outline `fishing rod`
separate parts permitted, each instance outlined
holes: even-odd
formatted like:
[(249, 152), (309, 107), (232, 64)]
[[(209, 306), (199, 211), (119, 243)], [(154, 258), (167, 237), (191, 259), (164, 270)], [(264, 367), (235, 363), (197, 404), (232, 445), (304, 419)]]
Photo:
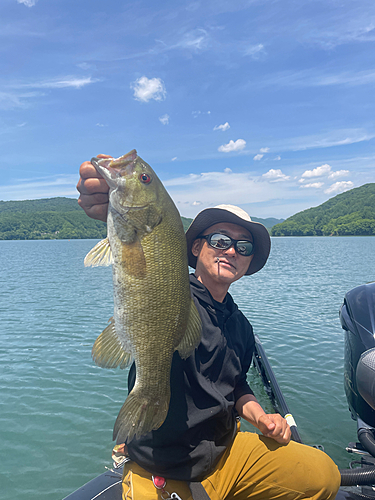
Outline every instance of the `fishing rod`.
[(258, 372), (262, 379), (263, 384), (269, 398), (276, 411), (282, 415), (287, 421), (290, 427), (293, 440), (302, 444), (302, 441), (297, 428), (297, 425), (291, 413), (277, 381), (275, 375), (269, 362), (259, 337), (255, 334), (255, 351), (253, 357), (253, 362)]

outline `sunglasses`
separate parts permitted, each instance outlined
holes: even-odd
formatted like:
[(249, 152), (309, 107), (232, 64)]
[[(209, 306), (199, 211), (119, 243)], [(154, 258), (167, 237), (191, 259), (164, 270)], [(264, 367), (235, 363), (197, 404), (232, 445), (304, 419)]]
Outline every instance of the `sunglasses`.
[(226, 235), (219, 233), (212, 233), (207, 235), (198, 236), (198, 238), (202, 238), (207, 240), (208, 244), (212, 247), (218, 250), (225, 250), (229, 248), (233, 245), (237, 253), (243, 256), (251, 256), (254, 252), (254, 246), (253, 242), (246, 240), (236, 240)]

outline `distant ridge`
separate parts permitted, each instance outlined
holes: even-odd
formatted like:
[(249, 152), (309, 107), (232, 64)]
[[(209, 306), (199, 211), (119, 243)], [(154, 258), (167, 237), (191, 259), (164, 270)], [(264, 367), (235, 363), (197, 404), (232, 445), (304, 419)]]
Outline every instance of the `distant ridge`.
[(375, 183), (369, 183), (357, 188), (352, 189), (336, 196), (317, 207), (311, 208), (298, 213), (287, 219), (282, 223), (274, 226), (271, 230), (271, 236), (354, 236), (375, 235)]
[(106, 223), (89, 218), (79, 206), (76, 199), (66, 198), (54, 198), (34, 200), (16, 201), (0, 201), (0, 240), (25, 240), (58, 239), (103, 239), (106, 235)]
[(251, 219), (252, 221), (262, 223), (266, 228), (270, 230), (271, 228), (277, 224), (282, 223), (285, 219), (268, 218), (264, 219), (259, 218), (255, 217), (251, 217)]
[[(46, 199), (15, 201), (0, 201), (0, 240), (30, 240), (53, 239), (101, 239), (106, 237), (106, 223), (89, 218), (78, 204), (76, 199), (60, 197)], [(252, 220), (263, 223), (268, 229), (282, 220), (273, 218), (261, 219), (253, 217)], [(192, 221), (190, 218), (181, 217), (185, 232)]]

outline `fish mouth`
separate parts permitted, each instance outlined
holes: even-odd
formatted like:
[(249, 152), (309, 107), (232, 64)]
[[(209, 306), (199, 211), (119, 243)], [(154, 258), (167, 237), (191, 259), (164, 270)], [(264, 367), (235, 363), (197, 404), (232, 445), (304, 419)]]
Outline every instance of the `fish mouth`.
[(94, 157), (91, 159), (91, 163), (95, 168), (106, 180), (110, 186), (110, 187), (114, 187), (115, 181), (124, 174), (127, 176), (132, 174), (135, 162), (138, 156), (136, 150), (132, 150), (131, 152), (118, 158), (108, 157), (110, 158), (102, 158)]

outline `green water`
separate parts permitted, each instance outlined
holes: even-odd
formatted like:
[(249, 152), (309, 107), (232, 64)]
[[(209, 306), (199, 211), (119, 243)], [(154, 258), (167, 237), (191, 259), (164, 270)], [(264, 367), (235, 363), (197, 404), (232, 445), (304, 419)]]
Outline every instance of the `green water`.
[[(126, 372), (101, 370), (91, 360), (92, 344), (112, 314), (112, 281), (110, 268), (84, 269), (83, 258), (96, 242), (88, 240), (57, 241), (0, 241), (1, 268), (0, 277), (0, 476), (1, 498), (16, 500), (59, 500), (111, 466), (112, 429), (116, 416), (126, 397)], [(338, 317), (338, 311), (346, 292), (355, 286), (375, 280), (375, 237), (322, 238), (273, 238), (271, 255), (266, 267), (254, 276), (246, 277), (233, 285), (232, 294), (260, 337), (306, 444), (322, 444), (329, 455), (342, 467), (346, 467), (350, 459), (345, 450), (347, 443), (355, 439), (356, 424), (350, 419), (343, 388), (343, 335)], [(258, 389), (259, 383), (254, 374), (249, 374), (252, 384)]]

